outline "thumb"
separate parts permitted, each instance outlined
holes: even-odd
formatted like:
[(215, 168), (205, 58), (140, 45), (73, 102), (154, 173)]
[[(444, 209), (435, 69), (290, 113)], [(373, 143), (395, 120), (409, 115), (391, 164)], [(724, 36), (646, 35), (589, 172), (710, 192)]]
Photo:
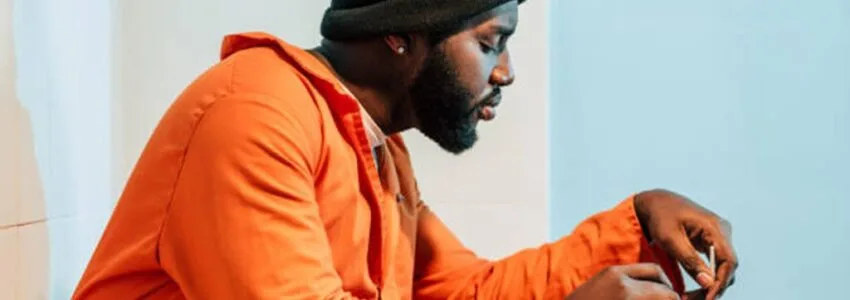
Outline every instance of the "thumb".
[(674, 260), (678, 261), (690, 276), (703, 288), (710, 288), (714, 283), (713, 274), (700, 256), (699, 252), (696, 250), (687, 237), (683, 230), (680, 234), (676, 234), (659, 239), (658, 241), (662, 249), (670, 255)]

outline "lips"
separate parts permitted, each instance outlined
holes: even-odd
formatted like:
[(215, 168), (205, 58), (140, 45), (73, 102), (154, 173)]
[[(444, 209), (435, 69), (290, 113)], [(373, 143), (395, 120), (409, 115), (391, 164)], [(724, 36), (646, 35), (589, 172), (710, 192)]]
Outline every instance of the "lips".
[(496, 89), (483, 101), (482, 100), (481, 106), (489, 106), (494, 107), (498, 106), (501, 101), (501, 94), (500, 90)]
[(496, 114), (495, 107), (498, 106), (501, 101), (501, 94), (499, 90), (494, 90), (489, 96), (479, 103), (478, 116), (480, 120), (489, 121), (495, 118)]
[(482, 104), (485, 106), (495, 107), (500, 105), (498, 104), (502, 102), (502, 94), (498, 92), (496, 92), (496, 93), (489, 97)]

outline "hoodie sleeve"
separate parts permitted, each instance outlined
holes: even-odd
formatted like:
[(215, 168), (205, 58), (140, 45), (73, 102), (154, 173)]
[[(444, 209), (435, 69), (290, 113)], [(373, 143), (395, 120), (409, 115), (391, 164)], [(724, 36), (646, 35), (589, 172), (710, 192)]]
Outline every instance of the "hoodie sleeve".
[(683, 294), (684, 287), (681, 273), (677, 264), (658, 248), (651, 246), (644, 237), (630, 197), (614, 208), (595, 215), (582, 222), (571, 234), (555, 242), (533, 249), (524, 250), (501, 260), (489, 261), (478, 257), (461, 243), (438, 218), (424, 204), (420, 212), (416, 257), (414, 295), (416, 299), (562, 299), (579, 286), (601, 270), (609, 266), (647, 262), (659, 263), (673, 283), (677, 293)]

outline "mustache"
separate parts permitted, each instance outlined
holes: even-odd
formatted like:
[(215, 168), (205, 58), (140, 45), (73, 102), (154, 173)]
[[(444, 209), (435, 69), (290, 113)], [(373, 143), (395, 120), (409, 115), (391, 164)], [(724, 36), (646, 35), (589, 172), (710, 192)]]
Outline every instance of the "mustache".
[(501, 91), (499, 87), (496, 87), (491, 90), (491, 92), (486, 95), (482, 101), (478, 101), (466, 114), (466, 117), (471, 117), (473, 114), (477, 114), (483, 106), (494, 105), (493, 99), (497, 98), (497, 97), (501, 96)]

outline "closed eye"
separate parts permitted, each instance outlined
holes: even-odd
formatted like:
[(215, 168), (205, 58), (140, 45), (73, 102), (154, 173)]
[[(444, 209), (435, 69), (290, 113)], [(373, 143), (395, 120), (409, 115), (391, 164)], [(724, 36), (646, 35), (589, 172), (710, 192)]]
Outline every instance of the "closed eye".
[(497, 52), (498, 49), (488, 44), (483, 42), (479, 42), (479, 44), (483, 53), (488, 54), (492, 53)]

